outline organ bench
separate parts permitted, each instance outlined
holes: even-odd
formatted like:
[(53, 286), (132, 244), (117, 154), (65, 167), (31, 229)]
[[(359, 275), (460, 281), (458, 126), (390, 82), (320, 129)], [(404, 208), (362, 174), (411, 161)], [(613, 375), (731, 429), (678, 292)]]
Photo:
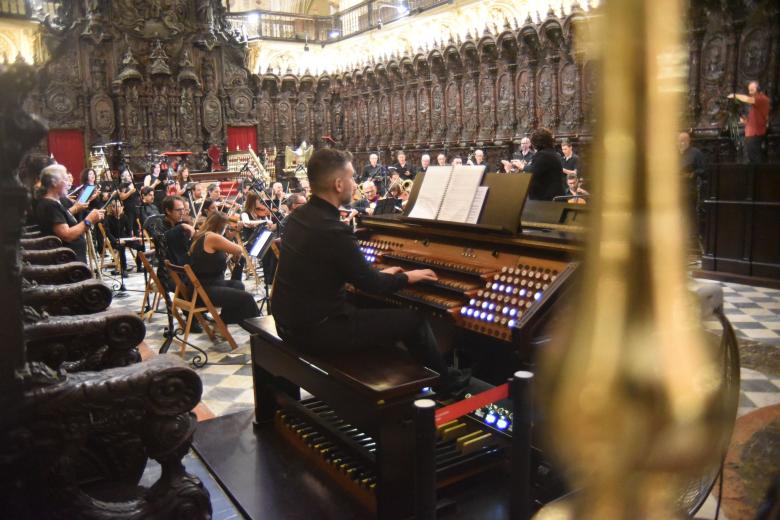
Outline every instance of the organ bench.
[[(375, 509), (379, 518), (399, 518), (412, 515), (414, 503), (414, 484), (410, 470), (414, 465), (414, 435), (412, 402), (422, 394), (423, 388), (433, 386), (438, 380), (438, 374), (419, 365), (401, 349), (390, 349), (352, 353), (324, 358), (301, 355), (284, 343), (278, 335), (272, 316), (246, 320), (243, 325), (252, 334), (251, 347), (257, 423), (277, 420), (283, 431), (292, 429), (296, 425), (306, 423), (310, 437), (323, 438), (322, 443), (336, 453), (345, 453), (343, 463), (355, 469), (349, 475), (371, 466), (376, 470), (364, 478), (363, 492), (357, 490), (356, 497), (371, 509)], [(280, 378), (311, 392), (317, 399), (299, 401)], [(335, 479), (351, 491), (349, 479)], [(333, 417), (334, 421), (321, 421), (323, 411)], [(309, 423), (316, 423), (318, 431)]]

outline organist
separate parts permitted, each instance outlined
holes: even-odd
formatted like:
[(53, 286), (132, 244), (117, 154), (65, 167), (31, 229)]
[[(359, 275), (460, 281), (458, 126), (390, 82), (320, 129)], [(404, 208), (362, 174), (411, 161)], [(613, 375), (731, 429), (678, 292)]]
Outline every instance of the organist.
[(347, 154), (334, 149), (326, 148), (314, 152), (308, 164), (308, 175), (313, 193), (310, 202), (296, 210), (286, 224), (271, 306), (279, 334), (287, 342), (306, 353), (345, 352), (391, 347), (400, 340), (415, 359), (440, 373), (442, 377), (438, 391), (444, 394), (456, 394), (467, 385), (469, 377), (455, 369), (448, 369), (441, 355), (429, 324), (422, 314), (409, 309), (358, 309), (347, 303), (345, 285), (349, 283), (363, 291), (382, 294), (388, 294), (423, 280), (436, 280), (435, 272), (426, 269), (403, 272), (398, 266), (378, 272), (366, 261), (350, 228), (339, 221), (339, 207), (348, 204), (352, 198), (354, 169)]

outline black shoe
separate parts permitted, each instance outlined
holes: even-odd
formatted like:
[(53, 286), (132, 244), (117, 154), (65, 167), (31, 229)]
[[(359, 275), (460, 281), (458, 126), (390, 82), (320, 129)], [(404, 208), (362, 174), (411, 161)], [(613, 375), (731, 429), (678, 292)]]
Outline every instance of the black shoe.
[(472, 371), (468, 369), (460, 370), (453, 368), (449, 368), (447, 374), (442, 378), (440, 383), (435, 389), (437, 396), (444, 398), (449, 398), (458, 399), (462, 397), (468, 389)]
[(190, 330), (191, 333), (203, 333), (203, 329), (199, 323), (194, 321), (191, 325)]

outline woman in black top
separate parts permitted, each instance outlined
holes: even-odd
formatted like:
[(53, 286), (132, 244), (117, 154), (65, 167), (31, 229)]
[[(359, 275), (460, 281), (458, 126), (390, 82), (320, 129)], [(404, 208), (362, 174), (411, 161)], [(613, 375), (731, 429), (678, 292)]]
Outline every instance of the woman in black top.
[(125, 170), (121, 173), (119, 193), (118, 196), (124, 207), (124, 215), (130, 224), (135, 236), (141, 236), (139, 227), (138, 229), (139, 207), (141, 202), (140, 195), (133, 181), (133, 177), (129, 170)]
[(545, 200), (549, 201), (562, 194), (562, 181), (564, 177), (560, 157), (554, 150), (554, 142), (552, 134), (549, 130), (541, 128), (534, 131), (531, 137), (532, 146), (537, 150), (530, 163), (523, 165), (523, 171), (533, 174), (531, 180), (528, 192), (528, 198), (532, 200)]
[[(128, 247), (137, 251), (144, 251), (145, 248), (142, 240), (120, 240), (134, 237), (133, 228), (119, 201), (113, 200), (107, 208), (104, 226), (107, 238), (112, 246), (117, 252), (119, 256), (121, 270), (122, 274), (127, 272), (126, 249)], [(137, 272), (141, 271), (141, 261), (136, 256), (136, 262)]]
[(215, 306), (221, 307), (221, 318), (227, 324), (236, 324), (248, 318), (259, 316), (260, 312), (252, 294), (244, 290), (244, 284), (239, 280), (225, 280), (225, 274), (227, 267), (228, 254), (232, 256), (237, 260), (241, 259), (242, 251), (240, 246), (222, 236), (230, 220), (220, 212), (213, 212), (208, 217), (194, 237), (190, 250), (191, 266), (202, 285)]
[[(96, 185), (96, 173), (94, 169), (86, 168), (82, 172), (80, 176), (81, 188), (83, 189), (88, 186), (92, 186)], [(99, 188), (96, 186), (95, 190), (88, 200), (87, 202), (90, 210), (95, 209), (99, 209), (101, 203), (99, 198), (100, 194)]]

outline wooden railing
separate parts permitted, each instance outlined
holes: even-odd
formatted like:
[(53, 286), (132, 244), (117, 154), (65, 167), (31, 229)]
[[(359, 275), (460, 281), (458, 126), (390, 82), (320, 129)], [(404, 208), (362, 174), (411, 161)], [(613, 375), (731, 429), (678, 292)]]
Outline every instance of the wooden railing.
[(229, 13), (228, 18), (232, 28), (246, 35), (249, 40), (258, 39), (267, 39), (298, 42), (307, 40), (311, 43), (326, 43), (342, 40), (395, 21), (451, 2), (451, 0), (406, 0), (402, 5), (393, 0), (367, 0), (330, 16), (317, 16), (259, 10)]

